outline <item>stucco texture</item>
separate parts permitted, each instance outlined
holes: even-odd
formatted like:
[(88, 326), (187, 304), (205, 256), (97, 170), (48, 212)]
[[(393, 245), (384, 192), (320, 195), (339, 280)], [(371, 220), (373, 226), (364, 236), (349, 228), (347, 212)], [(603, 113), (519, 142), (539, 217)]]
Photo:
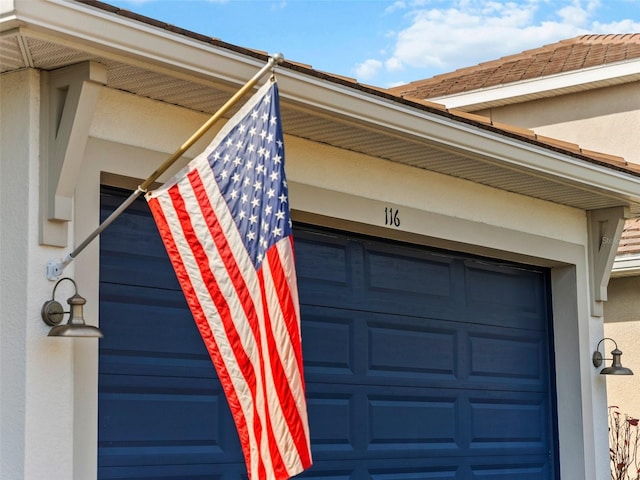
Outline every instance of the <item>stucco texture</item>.
[[(610, 280), (608, 291), (609, 301), (605, 303), (605, 335), (615, 340), (623, 354), (621, 360), (624, 366), (633, 370), (635, 376), (608, 376), (606, 381), (608, 402), (609, 406), (618, 406), (620, 411), (636, 418), (640, 418), (640, 275), (631, 277), (614, 278)], [(607, 343), (609, 349), (611, 343)], [(611, 357), (607, 352), (607, 358)]]

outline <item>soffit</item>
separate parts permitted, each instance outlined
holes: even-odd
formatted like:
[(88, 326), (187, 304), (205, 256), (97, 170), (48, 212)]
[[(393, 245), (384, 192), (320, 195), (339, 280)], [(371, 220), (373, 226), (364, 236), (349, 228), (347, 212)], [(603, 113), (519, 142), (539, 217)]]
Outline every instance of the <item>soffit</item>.
[[(392, 96), (380, 89), (358, 85), (349, 80), (315, 71), (306, 66), (287, 62), (278, 69), (281, 87), (283, 126), (287, 134), (423, 169), (457, 177), (504, 190), (587, 210), (623, 205), (630, 206), (632, 213), (640, 213), (640, 194), (628, 195), (586, 184), (576, 179), (559, 177), (541, 170), (515, 166), (501, 161), (490, 152), (473, 152), (458, 147), (455, 142), (429, 134), (432, 126), (435, 130), (445, 124), (463, 129), (462, 135), (504, 136), (512, 146), (536, 150), (542, 147), (554, 155), (569, 155), (569, 160), (599, 171), (630, 180), (632, 186), (637, 184), (640, 174), (627, 169), (625, 165), (573, 153), (470, 118), (459, 117), (451, 112), (429, 105), (425, 106)], [(86, 45), (54, 32), (31, 29), (27, 25), (3, 32), (0, 38), (0, 73), (26, 68), (53, 70), (86, 61), (100, 62), (107, 68), (107, 87), (202, 112), (213, 114), (240, 86), (228, 77), (213, 78), (209, 75), (189, 72), (140, 57), (125, 55), (100, 45)], [(328, 94), (356, 95), (372, 102), (383, 114), (372, 115), (381, 122), (373, 124), (366, 118), (330, 110), (322, 102), (308, 102), (294, 85), (327, 90)], [(416, 123), (411, 132), (383, 124), (387, 113), (406, 116), (407, 110), (417, 109)], [(230, 53), (236, 57), (267, 59), (263, 53), (245, 50)], [(369, 110), (368, 104), (361, 104), (358, 111)], [(322, 92), (314, 91), (311, 95), (318, 99)], [(212, 53), (220, 48), (212, 45)]]

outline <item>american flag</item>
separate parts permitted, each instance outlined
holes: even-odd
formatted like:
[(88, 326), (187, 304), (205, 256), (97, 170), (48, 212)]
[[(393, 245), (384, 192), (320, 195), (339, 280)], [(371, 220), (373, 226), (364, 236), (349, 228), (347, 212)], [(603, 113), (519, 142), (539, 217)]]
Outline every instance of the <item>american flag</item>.
[(249, 475), (252, 480), (285, 480), (312, 465), (304, 384), (298, 297), (293, 254), (293, 244), (287, 184), (284, 169), (284, 150), (277, 84), (272, 78), (226, 124), (207, 148), (166, 184), (146, 196), (153, 215), (187, 301), (223, 386), (238, 432)]

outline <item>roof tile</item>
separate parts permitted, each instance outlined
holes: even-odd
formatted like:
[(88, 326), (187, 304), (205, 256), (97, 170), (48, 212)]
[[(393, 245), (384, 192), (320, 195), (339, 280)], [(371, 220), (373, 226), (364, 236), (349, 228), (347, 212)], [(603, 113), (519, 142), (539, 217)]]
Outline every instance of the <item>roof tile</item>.
[(571, 71), (633, 59), (640, 58), (640, 32), (630, 34), (584, 35), (541, 47), (440, 75), (389, 89), (391, 93), (403, 96), (408, 94), (420, 98), (431, 98), (513, 82)]
[(636, 254), (640, 254), (640, 218), (634, 218), (626, 221), (619, 245), (618, 251), (618, 255)]

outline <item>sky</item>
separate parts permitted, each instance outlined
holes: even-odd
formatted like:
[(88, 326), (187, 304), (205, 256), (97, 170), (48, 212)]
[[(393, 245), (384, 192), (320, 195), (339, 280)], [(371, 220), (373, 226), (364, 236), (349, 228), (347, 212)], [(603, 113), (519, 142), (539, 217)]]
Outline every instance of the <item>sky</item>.
[(485, 0), (336, 0), (102, 0), (109, 4), (239, 46), (284, 55), (285, 59), (306, 64), (321, 71), (353, 78), (362, 83), (386, 88), (437, 75), (584, 34), (595, 33), (640, 33), (640, 0), (517, 0), (507, 1)]

